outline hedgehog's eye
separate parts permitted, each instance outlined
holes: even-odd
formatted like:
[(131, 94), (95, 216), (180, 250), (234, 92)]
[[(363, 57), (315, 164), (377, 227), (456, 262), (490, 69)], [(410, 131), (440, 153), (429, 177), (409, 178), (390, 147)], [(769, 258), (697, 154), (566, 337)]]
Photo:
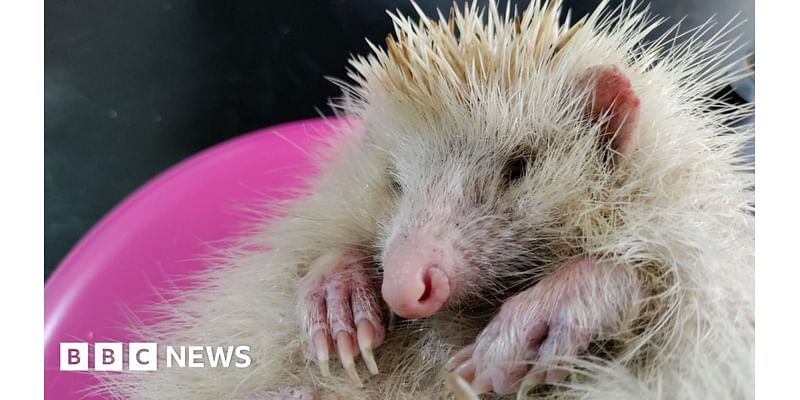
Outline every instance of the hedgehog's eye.
[(398, 195), (402, 193), (403, 191), (402, 185), (401, 185), (399, 181), (394, 175), (390, 176), (390, 187), (393, 192), (393, 193)]
[(526, 170), (527, 166), (527, 162), (525, 158), (520, 156), (511, 159), (507, 161), (504, 167), (502, 176), (504, 184), (509, 185), (513, 184), (523, 177), (524, 177)]

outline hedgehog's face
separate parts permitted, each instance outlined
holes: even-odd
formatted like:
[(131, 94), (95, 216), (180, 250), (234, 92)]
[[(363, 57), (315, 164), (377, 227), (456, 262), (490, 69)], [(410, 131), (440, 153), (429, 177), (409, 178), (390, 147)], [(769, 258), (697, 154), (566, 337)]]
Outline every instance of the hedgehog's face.
[[(525, 283), (527, 277), (535, 276), (536, 268), (551, 261), (553, 247), (564, 233), (564, 225), (559, 216), (559, 209), (572, 199), (569, 194), (572, 178), (586, 171), (563, 171), (563, 157), (575, 157), (560, 143), (552, 144), (545, 140), (531, 140), (531, 136), (543, 136), (541, 126), (522, 127), (507, 140), (499, 140), (491, 134), (422, 135), (405, 139), (393, 156), (394, 187), (397, 197), (397, 209), (384, 228), (382, 263), (384, 271), (382, 295), (392, 311), (403, 317), (418, 318), (431, 316), (446, 306), (473, 305), (487, 294), (501, 295)], [(600, 67), (589, 70), (594, 95), (586, 110), (591, 119), (603, 124), (602, 135), (608, 135), (611, 149), (621, 153), (627, 151), (638, 114), (638, 103), (627, 80), (616, 67)], [(598, 137), (586, 139), (586, 150), (592, 152), (607, 151)]]

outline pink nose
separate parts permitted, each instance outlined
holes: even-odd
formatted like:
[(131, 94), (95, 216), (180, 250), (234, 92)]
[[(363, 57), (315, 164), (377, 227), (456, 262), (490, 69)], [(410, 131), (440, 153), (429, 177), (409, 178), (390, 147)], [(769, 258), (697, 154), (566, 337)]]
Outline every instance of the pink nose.
[(427, 245), (418, 246), (418, 242), (399, 239), (400, 243), (393, 243), (384, 260), (384, 272), (382, 288), (382, 296), (393, 312), (400, 316), (407, 318), (422, 318), (431, 316), (437, 312), (443, 307), (451, 293), (450, 280), (445, 268), (446, 260), (441, 259), (442, 251), (435, 251)]
[(389, 276), (385, 273), (382, 288), (382, 296), (394, 313), (406, 318), (419, 318), (428, 317), (439, 311), (446, 301), (450, 294), (449, 281), (445, 273), (436, 266), (430, 266), (425, 269), (421, 269), (412, 275), (400, 274), (400, 276)]

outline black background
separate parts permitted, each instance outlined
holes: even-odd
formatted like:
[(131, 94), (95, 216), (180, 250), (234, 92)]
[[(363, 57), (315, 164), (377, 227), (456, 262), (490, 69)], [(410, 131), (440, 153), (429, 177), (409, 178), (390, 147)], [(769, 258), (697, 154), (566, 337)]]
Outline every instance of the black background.
[[(368, 50), (364, 37), (381, 44), (392, 25), (384, 10), (398, 8), (405, 13), (413, 12), (408, 0), (347, 1), (343, 0), (291, 1), (113, 1), (105, 0), (83, 1), (45, 1), (45, 279), (79, 238), (98, 220), (129, 193), (171, 165), (203, 149), (237, 135), (266, 126), (328, 113), (326, 100), (337, 95), (337, 88), (323, 77), (344, 77), (346, 62), (350, 54), (365, 54)], [(729, 19), (737, 3), (715, 2), (699, 13), (679, 0), (655, 7), (659, 12), (681, 16), (688, 13), (699, 22), (716, 12)], [(594, 8), (596, 1), (564, 1), (577, 18)], [(452, 1), (417, 1), (427, 13), (448, 8)]]

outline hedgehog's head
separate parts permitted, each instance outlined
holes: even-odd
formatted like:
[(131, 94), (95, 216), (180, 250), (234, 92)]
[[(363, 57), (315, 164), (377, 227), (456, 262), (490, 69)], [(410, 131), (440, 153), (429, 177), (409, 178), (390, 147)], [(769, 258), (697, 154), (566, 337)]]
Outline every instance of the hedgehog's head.
[(374, 148), (385, 151), (396, 207), (382, 223), (383, 298), (397, 315), (412, 318), (429, 317), (446, 306), (467, 306), (489, 294), (501, 295), (536, 278), (543, 268), (574, 251), (577, 243), (569, 237), (579, 235), (563, 217), (566, 210), (588, 205), (602, 193), (603, 181), (611, 181), (615, 167), (630, 150), (638, 117), (639, 102), (623, 70), (624, 58), (603, 57), (608, 45), (586, 27), (595, 23), (593, 17), (568, 29), (559, 25), (556, 6), (538, 11), (531, 7), (520, 18), (498, 17), (496, 8), (490, 8), (492, 22), (486, 26), (475, 9), (452, 13), (450, 19), (433, 22), (423, 17), (419, 25), (397, 18), (398, 39), (387, 39), (387, 49), (355, 62), (359, 110)]
[(566, 225), (563, 214), (585, 206), (602, 196), (602, 186), (610, 183), (615, 169), (630, 150), (638, 118), (639, 102), (624, 74), (616, 66), (597, 66), (586, 70), (571, 87), (564, 87), (569, 96), (589, 96), (580, 110), (568, 107), (561, 121), (505, 115), (506, 121), (485, 122), (487, 118), (469, 118), (467, 124), (452, 124), (451, 129), (439, 125), (437, 134), (403, 135), (401, 141), (393, 144), (391, 171), (398, 206), (386, 226), (383, 244), (383, 297), (396, 314), (416, 318), (431, 316), (447, 304), (466, 305), (486, 294), (503, 295), (518, 284), (523, 285), (536, 277), (537, 269), (570, 252), (569, 246), (576, 243), (565, 236), (580, 234)]

